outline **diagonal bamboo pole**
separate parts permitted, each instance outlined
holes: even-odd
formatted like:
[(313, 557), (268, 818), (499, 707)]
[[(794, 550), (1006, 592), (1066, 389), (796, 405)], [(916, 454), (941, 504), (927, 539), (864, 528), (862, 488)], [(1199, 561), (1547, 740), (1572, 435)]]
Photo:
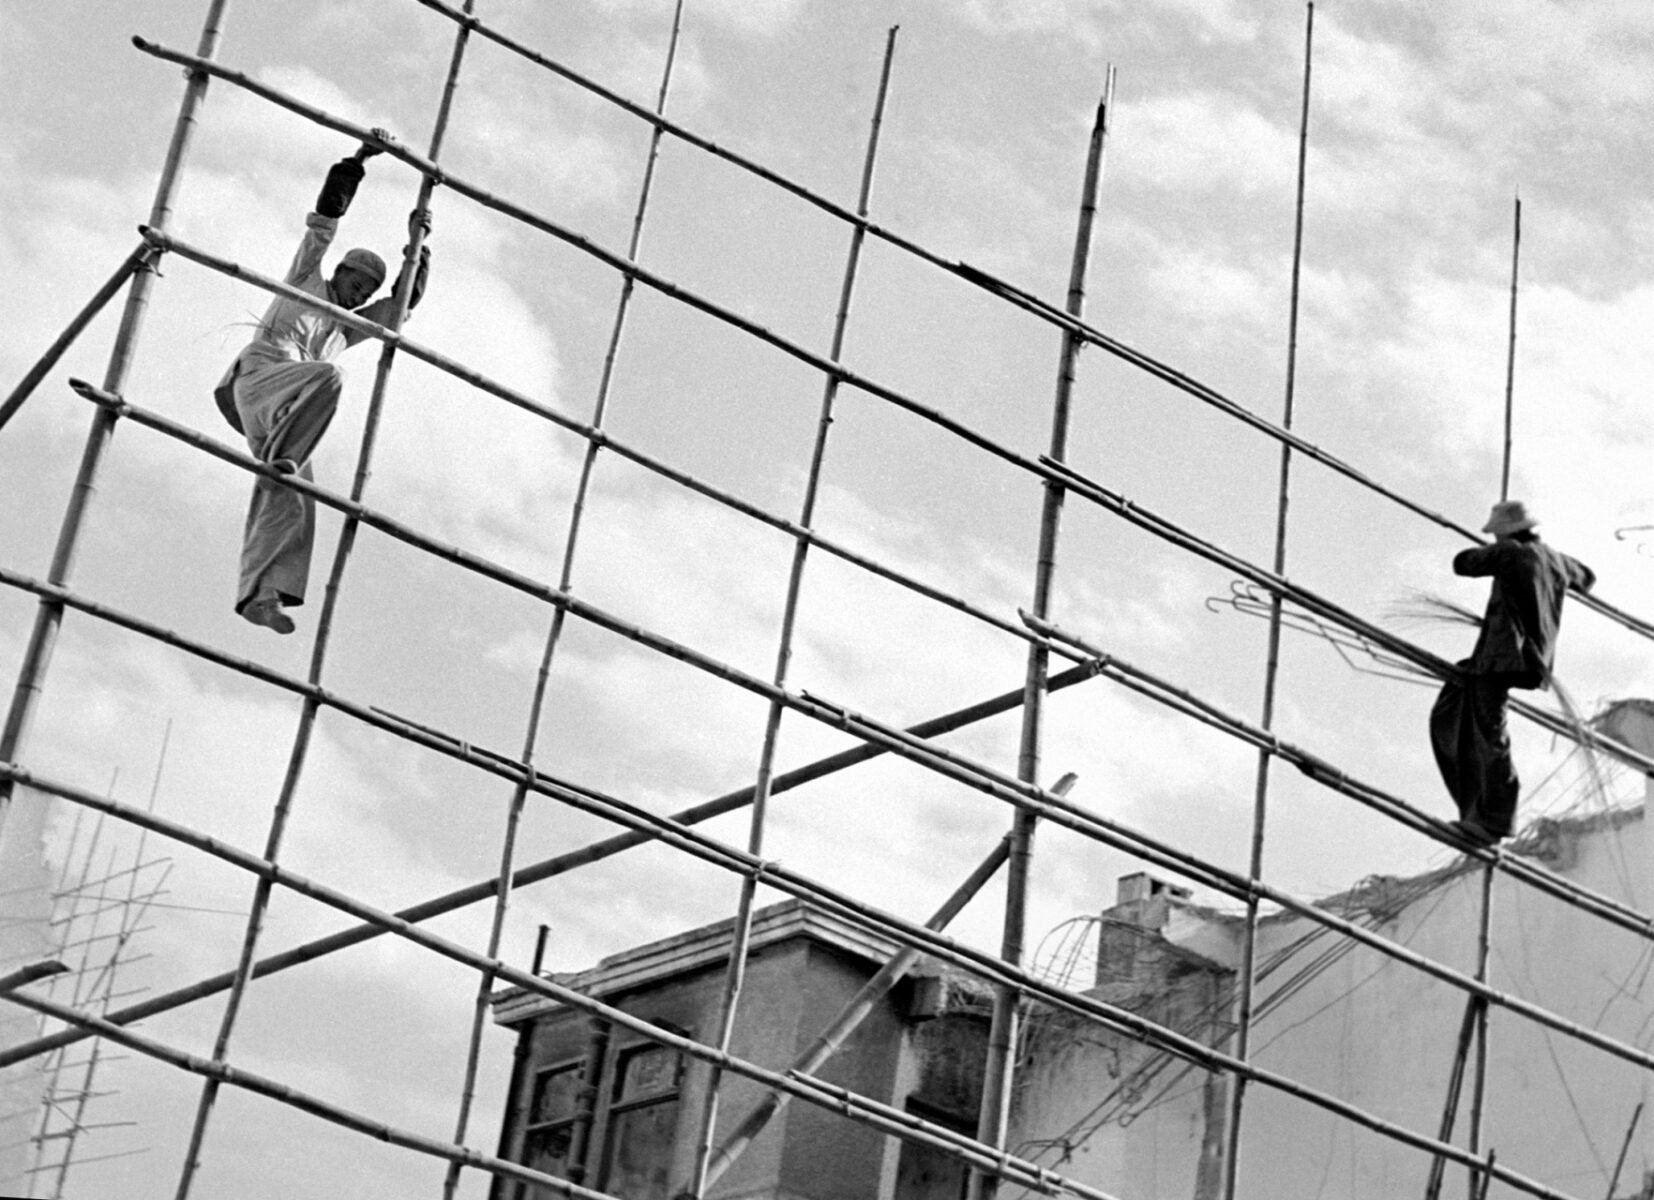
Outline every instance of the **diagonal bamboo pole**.
[[(214, 1045), (213, 1060), (222, 1062), (226, 1057), (252, 967), (271, 890), (270, 882), (260, 879), (255, 888), (236, 971)], [(306, 700), (299, 719), (285, 776), (272, 813), (265, 856), (274, 862), (278, 855), (314, 732), (319, 706)], [(344, 574), (353, 549), (358, 523), (347, 516), (341, 530), (316, 627), (309, 672), (312, 683), (321, 683)], [(398, 330), (409, 312), (436, 176), (422, 173), (403, 266), (394, 285), (395, 310), (388, 328)], [(366, 488), (396, 348), (393, 342), (383, 344), (363, 430), (350, 498), (359, 501)], [(187, 1200), (199, 1166), (204, 1141), (220, 1083), (210, 1076), (202, 1087), (174, 1200)], [(436, 163), (447, 126), (466, 40), (463, 27), (456, 36), (445, 87), (440, 101), (427, 159)]]
[[(882, 238), (951, 271), (1121, 359), (1341, 475), (1437, 525), (1480, 543), (1481, 535), (1387, 487), (1305, 439), (1284, 430), (1209, 387), (1075, 319), (1062, 310), (964, 264), (949, 263), (823, 199), (751, 163), (748, 169)], [(831, 364), (759, 325), (633, 265), (563, 226), (450, 175), (399, 145), (386, 150), (413, 168), (440, 178), (452, 191), (564, 241), (668, 296), (752, 335), (810, 365), (831, 373)], [(205, 71), (325, 127), (359, 139), (369, 132), (230, 69), (135, 38), (136, 47), (161, 59)], [(870, 380), (840, 368), (836, 371), (843, 381), (943, 427), (964, 440), (1007, 458), (1008, 453), (971, 429)], [(1578, 602), (1641, 636), (1654, 640), (1654, 624), (1589, 593), (1577, 597)], [(648, 111), (600, 89), (606, 98), (648, 119)], [(472, 18), (469, 27), (496, 40), (500, 39)], [(439, 11), (448, 9), (438, 0), (417, 0)], [(689, 139), (705, 150), (718, 150), (703, 139)], [(687, 133), (662, 122), (664, 127), (687, 138)]]
[[(514, 789), (506, 814), (487, 953), (490, 958), (497, 957), (508, 910), (517, 837), (528, 791), (520, 784)], [(479, 976), (466, 1057), (461, 1104), (454, 1140), (464, 1142), (494, 981), (486, 971)], [(565, 620), (565, 611), (559, 607), (553, 611), (531, 699), (522, 759), (526, 764), (534, 761), (547, 688)], [(572, 505), (558, 590), (567, 591), (572, 586), (575, 560), (582, 520), (601, 441), (596, 437), (587, 443)], [(595, 432), (603, 429), (614, 370), (635, 283), (632, 275), (625, 275), (599, 382), (591, 425)], [(627, 253), (628, 262), (637, 262), (661, 137), (658, 126), (651, 136)], [(665, 112), (682, 26), (683, 0), (676, 0), (657, 102), (657, 112)], [(444, 1186), (444, 1200), (452, 1200), (458, 1183), (458, 1164), (451, 1164)], [(581, 1141), (590, 1134), (589, 1120), (576, 1127)], [(584, 1150), (571, 1163), (583, 1160)]]
[[(1288, 322), (1288, 339), (1282, 429), (1291, 430), (1294, 408), (1313, 38), (1314, 3), (1306, 4), (1303, 86), (1298, 150), (1294, 232)], [(1260, 913), (1256, 898), (1247, 899), (1241, 958), (1237, 974), (1235, 1010), (1235, 1054), (1243, 1060), (1250, 1056), (1257, 941)], [(1245, 1088), (1244, 1078), (1231, 1081), (1223, 1137), (1223, 1200), (1235, 1200), (1238, 1181)], [(1256, 765), (1253, 819), (1249, 857), (1249, 877), (1259, 880), (1263, 875), (1271, 755), (1260, 750)], [(1283, 600), (1279, 593), (1271, 593), (1263, 696), (1260, 726), (1266, 732), (1272, 730), (1279, 668)], [(1292, 448), (1283, 442), (1280, 454), (1277, 513), (1272, 571), (1277, 575), (1285, 574)]]
[[(1012, 988), (996, 992), (989, 1032), (978, 1128), (979, 1141), (1004, 1146), (1007, 1135), (1015, 1068), (1014, 1054), (1020, 1035), (1022, 996)], [(1067, 311), (1077, 321), (1083, 314), (1093, 224), (1113, 103), (1115, 72), (1111, 65), (1106, 72), (1103, 95), (1096, 109), (1087, 156), (1068, 286)], [(1019, 966), (1023, 960), (1036, 818), (1021, 808), (1013, 815), (1000, 955), (1009, 963)], [(1043, 730), (1043, 698), (1050, 654), (1045, 644), (1031, 644), (1028, 649), (1017, 778), (1030, 784), (1038, 780)], [(1048, 616), (1055, 577), (1056, 554), (1065, 490), (1059, 479), (1045, 480), (1037, 553), (1032, 613), (1040, 620)], [(1072, 330), (1063, 333), (1051, 427), (1049, 459), (1060, 462), (1065, 460), (1080, 339)], [(971, 1193), (980, 1200), (994, 1200), (995, 1177), (979, 1173), (971, 1178)]]
[[(1488, 1006), (1478, 995), (1468, 999), (1468, 1013), (1473, 1021), (1475, 1033), (1475, 1058), (1470, 1109), (1467, 1147), (1472, 1155), (1478, 1155), (1482, 1149), (1484, 1113), (1488, 1067)], [(1477, 941), (1475, 977), (1478, 984), (1487, 985), (1491, 942), (1491, 923), (1495, 872), (1490, 864), (1482, 870)], [(1469, 1193), (1474, 1199), (1479, 1193), (1478, 1182), (1485, 1179), (1472, 1167), (1469, 1176)]]
[[(36, 700), (42, 692), (63, 614), (62, 607), (43, 600), (37, 611), (0, 738), (0, 759), (15, 760), (23, 749)], [(67, 585), (104, 451), (113, 435), (116, 415), (106, 408), (94, 414), (47, 576), (53, 584)], [(204, 65), (187, 69), (187, 82), (151, 208), (148, 226), (164, 233), (171, 214), (174, 194), (210, 74)], [(125, 386), (155, 275), (152, 263), (148, 261), (132, 270), (132, 282), (105, 372), (104, 388), (117, 393)], [(197, 64), (208, 63), (216, 52), (226, 0), (211, 0), (194, 59)], [(13, 789), (0, 781), (0, 827), (4, 822)]]
[(84, 330), (135, 272), (149, 270), (158, 254), (154, 247), (142, 242), (123, 262), (68, 325), (42, 356), (25, 374), (18, 384), (0, 404), (0, 430), (4, 427), (27, 400), (41, 381)]
[[(758, 881), (748, 876), (741, 881), (723, 992), (720, 1000), (716, 1044), (727, 1052), (732, 1039), (745, 973)], [(748, 851), (756, 856), (762, 853), (775, 757), (784, 705), (773, 700), (767, 710), (749, 824)], [(781, 689), (787, 681), (810, 541), (800, 536), (795, 541), (786, 590), (773, 681)], [(825, 381), (798, 525), (805, 530), (812, 527), (840, 379), (830, 372)], [(859, 186), (857, 212), (864, 217), (869, 208), (884, 113), (888, 97), (898, 26), (888, 30)], [(714, 1068), (698, 1112), (695, 1151), (689, 1182), (678, 1194), (701, 1197), (707, 1188), (716, 1130), (721, 1077)], [(836, 366), (841, 361), (865, 234), (859, 225), (852, 230), (827, 359)]]
[[(861, 928), (923, 950), (993, 983), (1014, 983), (1041, 1001), (1212, 1069), (1237, 1072), (1420, 1151), (1441, 1154), (1468, 1167), (1481, 1161), (1464, 1150), (1380, 1118), (1345, 1101), (1233, 1057), (1122, 1007), (1048, 983), (992, 954), (965, 946), (920, 925), (877, 909), (775, 863), (768, 863), (710, 838), (667, 828), (667, 823), (646, 810), (585, 789), (574, 789), (534, 772), (538, 787), (559, 799), (629, 825), (654, 828), (663, 843), (681, 848), (724, 870), (762, 873), (773, 885)], [(772, 1072), (530, 973), (478, 954), (277, 865), (152, 813), (43, 777), (14, 764), (0, 763), (0, 776), (155, 831), (324, 904), (389, 927), (396, 935), (456, 962), (489, 970), (526, 991), (601, 1017), (689, 1055), (851, 1115), (894, 1115), (894, 1125), (915, 1123), (898, 1110), (812, 1077)], [(992, 1162), (1005, 1177), (1013, 1177), (1022, 1164), (1006, 1152), (950, 1131), (937, 1131), (969, 1163)], [(1519, 1000), (1481, 988), (1493, 1002), (1545, 1018), (1544, 1023), (1563, 1031), (1582, 1028)], [(1562, 1200), (1573, 1199), (1507, 1168), (1489, 1168), (1495, 1176), (1531, 1194)], [(1384, 941), (1340, 918), (1322, 913), (1321, 921), (1376, 946)], [(1075, 807), (1053, 793), (1036, 789), (1043, 796), (1042, 815), (1054, 817)], [(1038, 1185), (1056, 1184), (1079, 1194), (1090, 1194), (1071, 1181), (1038, 1168)], [(1616, 1044), (1616, 1054), (1654, 1070), (1654, 1055)], [(1477, 986), (1459, 973), (1431, 964), (1431, 973), (1470, 990)], [(1605, 1046), (1612, 1041), (1583, 1030)], [(1295, 901), (1307, 913), (1315, 906)]]

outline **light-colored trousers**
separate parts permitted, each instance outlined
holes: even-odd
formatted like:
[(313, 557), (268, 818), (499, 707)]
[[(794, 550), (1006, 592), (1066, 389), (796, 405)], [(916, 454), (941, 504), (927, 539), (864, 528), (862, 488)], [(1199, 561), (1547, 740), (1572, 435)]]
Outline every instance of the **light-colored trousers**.
[[(234, 383), (234, 399), (251, 452), (264, 463), (286, 458), (297, 465), (299, 478), (313, 479), (308, 461), (335, 414), (342, 391), (342, 373), (330, 362), (311, 360), (266, 364), (239, 372)], [(255, 482), (245, 528), (236, 611), (261, 594), (273, 593), (285, 607), (303, 604), (315, 534), (314, 503), (311, 498), (261, 476)]]

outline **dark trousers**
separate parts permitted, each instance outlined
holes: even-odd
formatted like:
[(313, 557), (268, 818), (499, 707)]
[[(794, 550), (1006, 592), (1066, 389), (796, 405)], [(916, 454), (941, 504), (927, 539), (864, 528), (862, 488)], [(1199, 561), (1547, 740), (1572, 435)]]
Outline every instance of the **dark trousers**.
[(1431, 744), (1443, 778), (1462, 819), (1478, 821), (1492, 836), (1508, 837), (1513, 829), (1520, 783), (1512, 760), (1506, 721), (1507, 682), (1496, 677), (1467, 675), (1460, 681), (1448, 681), (1443, 687), (1430, 713)]

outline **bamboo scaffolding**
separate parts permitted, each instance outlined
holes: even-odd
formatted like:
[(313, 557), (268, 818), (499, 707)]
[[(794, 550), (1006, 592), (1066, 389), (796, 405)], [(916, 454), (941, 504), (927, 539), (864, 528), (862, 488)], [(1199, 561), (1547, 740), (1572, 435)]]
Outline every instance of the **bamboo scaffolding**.
[[(1031, 805), (1035, 811), (1147, 860), (1243, 900), (1251, 891), (1324, 924), (1351, 932), (1350, 925), (1294, 898), (1215, 867), (1116, 822), (1065, 803), (1054, 803), (1049, 794), (947, 751), (919, 743), (901, 732), (804, 693), (796, 696), (724, 664), (501, 567), (426, 539), (384, 516), (292, 476), (280, 476), (287, 486), (299, 488), (331, 507), (354, 514), (374, 528), (528, 594), (567, 607), (590, 622), (765, 697), (782, 696), (788, 704), (829, 725), (865, 739), (882, 741), (902, 756), (1009, 803)], [(244, 469), (270, 473), (270, 468), (112, 397), (98, 402), (117, 404), (126, 415), (189, 440)], [(450, 755), (478, 764), (508, 764), (511, 771), (521, 767), (504, 756), (481, 751), (465, 742), (425, 737)], [(1300, 752), (1297, 765), (1319, 781), (1347, 781), (1347, 776), (1323, 761)], [(1417, 958), (1401, 948), (1356, 930), (1352, 935), (1405, 962)], [(1420, 958), (1426, 972), (1453, 979), (1463, 990), (1476, 991), (1473, 981)], [(1374, 789), (1353, 788), (1347, 793), (1382, 810), (1392, 801)], [(363, 716), (357, 707), (317, 689), (310, 693), (341, 709)], [(392, 726), (396, 723), (371, 713), (363, 719)], [(422, 741), (418, 731), (403, 725), (403, 736)], [(1063, 636), (1092, 656), (1098, 653), (1068, 635)], [(82, 384), (83, 393), (93, 398), (98, 392)], [(1522, 1004), (1507, 997), (1507, 1008)], [(1536, 868), (1530, 878), (1543, 878)], [(30, 590), (47, 591), (37, 583)], [(1454, 844), (1451, 834), (1440, 839)], [(1245, 725), (1231, 720), (1231, 728)]]
[[(729, 1050), (744, 981), (757, 887), (756, 878), (744, 877), (740, 882), (729, 957), (718, 1012), (716, 1046)], [(767, 708), (749, 822), (747, 848), (754, 857), (762, 855), (775, 758), (784, 706), (773, 698)], [(772, 681), (778, 689), (787, 685), (810, 539), (797, 536), (791, 557)], [(798, 522), (800, 529), (809, 529), (813, 523), (840, 381), (839, 375), (830, 372), (825, 379)], [(898, 27), (892, 25), (887, 34), (859, 184), (857, 214), (864, 217), (869, 209), (883, 118), (888, 98)], [(714, 1067), (699, 1111), (693, 1163), (687, 1185), (678, 1191), (697, 1198), (705, 1193), (715, 1140), (722, 1075)], [(862, 226), (854, 226), (851, 233), (827, 358), (836, 367), (841, 362), (865, 235)]]
[[(1003, 460), (1044, 478), (1059, 478), (1082, 497), (1166, 541), (1216, 563), (1330, 621), (1359, 634), (1423, 670), (1444, 679), (1456, 676), (1457, 667), (1302, 587), (1215, 546), (1062, 463), (1043, 456), (1036, 460), (997, 444), (922, 404), (839, 369), (845, 381), (888, 397), (899, 406), (949, 428)], [(389, 342), (393, 340), (406, 352), (511, 403), (589, 438), (595, 438), (662, 475), (778, 528), (798, 529), (795, 525), (652, 460), (621, 445), (603, 434), (375, 324), (156, 231), (145, 231), (151, 241), (196, 262), (329, 313), (347, 325)], [(1654, 762), (1528, 703), (1512, 699), (1509, 707), (1555, 734), (1600, 749), (1654, 776)], [(869, 570), (981, 618), (981, 610), (918, 583), (806, 531), (800, 531), (818, 545)], [(799, 346), (791, 348), (825, 371), (832, 367)], [(984, 616), (999, 628), (1014, 632), (1011, 622)], [(206, 449), (214, 444), (204, 438), (196, 444)], [(300, 486), (283, 476), (283, 486)], [(765, 330), (761, 336), (781, 341)]]
[(39, 384), (84, 330), (135, 272), (148, 269), (156, 255), (154, 247), (141, 242), (74, 318), (42, 356), (25, 374), (18, 384), (0, 404), (0, 430), (4, 427), (28, 399)]
[[(934, 589), (654, 460), (585, 425), (418, 344), (343, 310), (159, 232), (145, 231), (148, 239), (197, 263), (251, 283), (273, 293), (301, 301), (366, 334), (395, 343), (407, 353), (508, 402), (588, 438), (594, 438), (650, 470), (767, 524), (811, 539), (813, 543), (858, 566), (1022, 637), (1014, 624), (986, 613), (965, 601)], [(967, 430), (960, 434), (1005, 461), (1044, 478), (1059, 478), (1081, 497), (1173, 545), (1192, 552), (1298, 604), (1306, 610), (1362, 636), (1422, 670), (1443, 679), (1456, 677), (1457, 667), (1308, 590), (1224, 550), (1048, 456), (1032, 459)], [(1511, 699), (1510, 708), (1556, 735), (1605, 752), (1654, 777), (1654, 760), (1523, 701)], [(964, 429), (941, 414), (897, 393), (879, 388), (899, 405), (942, 425)], [(223, 458), (210, 439), (196, 438), (193, 444)], [(185, 441), (193, 440), (179, 428), (154, 425)], [(846, 380), (862, 388), (878, 387), (866, 381), (857, 381), (840, 369)], [(283, 476), (282, 485), (295, 488), (302, 486)], [(70, 381), (92, 399), (86, 385)]]
[[(4, 725), (0, 730), (0, 759), (15, 760), (25, 743), (35, 703), (43, 690), (63, 612), (44, 600), (37, 610)], [(55, 584), (67, 584), (104, 451), (113, 434), (115, 416), (102, 409), (94, 414), (53, 554), (48, 577)], [(172, 196), (193, 133), (195, 116), (208, 82), (208, 72), (199, 67), (187, 70), (187, 81), (147, 223), (149, 227), (164, 232), (171, 213)], [(104, 387), (113, 393), (124, 388), (154, 279), (153, 265), (147, 259), (142, 269), (133, 268), (131, 285), (105, 371)], [(220, 21), (228, 0), (211, 0), (194, 59), (205, 64), (217, 50)], [(0, 782), (0, 828), (12, 797), (10, 786)]]
[[(1012, 988), (996, 991), (989, 1031), (978, 1130), (979, 1140), (998, 1146), (1006, 1142), (1022, 1013), (1022, 996)], [(1070, 268), (1066, 312), (1077, 321), (1083, 314), (1092, 231), (1112, 109), (1115, 74), (1112, 65), (1107, 68), (1103, 94), (1097, 106), (1089, 142)], [(1013, 812), (1000, 956), (1015, 966), (1023, 962), (1036, 820), (1025, 808)], [(1043, 731), (1043, 695), (1050, 654), (1048, 645), (1038, 642), (1028, 645), (1017, 778), (1031, 784), (1038, 781)], [(1048, 477), (1044, 482), (1033, 591), (1033, 614), (1043, 620), (1049, 612), (1065, 489), (1062, 483)], [(1065, 460), (1080, 339), (1071, 329), (1063, 331), (1051, 423), (1049, 458), (1058, 462)], [(993, 1200), (997, 1190), (993, 1177), (978, 1173), (971, 1178), (971, 1194), (979, 1200)]]
[[(726, 870), (762, 873), (769, 883), (863, 929), (911, 945), (995, 983), (1016, 983), (1038, 1000), (1212, 1069), (1246, 1073), (1251, 1079), (1350, 1120), (1389, 1139), (1470, 1166), (1479, 1161), (1464, 1150), (1387, 1121), (1342, 1100), (1233, 1057), (1127, 1010), (1086, 995), (1072, 993), (1004, 963), (998, 956), (964, 946), (921, 925), (878, 910), (777, 864), (758, 860), (733, 847), (676, 828), (643, 810), (589, 790), (558, 783), (535, 771), (535, 788), (578, 808), (636, 827), (654, 827), (660, 841)], [(263, 859), (155, 815), (39, 775), (15, 764), (0, 762), (0, 775), (38, 790), (148, 828), (318, 902), (387, 927), (396, 935), (449, 959), (479, 969), (487, 968), (508, 982), (570, 1008), (598, 1016), (670, 1048), (804, 1098), (890, 1132), (922, 1124), (899, 1110), (808, 1076), (768, 1071), (545, 979), (481, 955)], [(1004, 1178), (1046, 1190), (1052, 1185), (1077, 1195), (1096, 1196), (1097, 1192), (962, 1135), (938, 1129), (939, 1135), (971, 1163), (989, 1160)], [(1493, 1173), (1514, 1188), (1554, 1200), (1575, 1199), (1502, 1166)], [(1057, 817), (1061, 798), (1052, 796), (1042, 815)], [(1494, 994), (1489, 999), (1513, 1007), (1523, 1002)], [(1033, 1180), (1012, 1178), (1027, 1167), (1034, 1171)], [(1568, 1023), (1556, 1018), (1546, 1022), (1556, 1029)]]
[[(856, 388), (947, 430), (954, 436), (1009, 463), (1039, 473), (1026, 458), (931, 407), (841, 367), (757, 323), (629, 262), (564, 226), (461, 180), (397, 144), (385, 149), (412, 168), (442, 181), (451, 191), (560, 240), (668, 297), (706, 314)], [(1338, 472), (1479, 544), (1485, 539), (1468, 528), (1439, 515), (1378, 484), (1313, 445), (1283, 430), (1230, 400), (1123, 346), (1053, 306), (1038, 307), (1055, 324), (1167, 381), (1183, 380), (1189, 391), (1253, 427), (1288, 444), (1300, 454), (1328, 466), (1338, 463)], [(369, 131), (223, 66), (135, 38), (136, 47), (161, 59), (205, 71), (326, 128), (357, 138), (372, 136)], [(1577, 601), (1654, 641), (1654, 624), (1617, 608), (1589, 593), (1576, 596)], [(970, 274), (992, 283), (995, 294), (1011, 300), (1021, 293), (971, 268)], [(429, 7), (442, 7), (433, 0), (417, 0)], [(485, 28), (473, 20), (471, 27), (481, 32)]]
[[(268, 881), (260, 880), (254, 890), (235, 979), (229, 991), (212, 1057), (221, 1063), (226, 1057), (250, 975), (270, 893)], [(301, 712), (284, 779), (272, 812), (265, 857), (273, 861), (277, 858), (306, 761), (320, 706), (307, 700)], [(320, 684), (344, 576), (354, 545), (358, 523), (347, 515), (341, 529), (316, 626), (309, 670), (311, 681)], [(409, 312), (436, 176), (422, 172), (403, 265), (393, 289), (395, 304), (388, 329), (398, 330)], [(397, 348), (393, 341), (383, 344), (362, 433), (351, 494), (352, 500), (359, 501), (366, 487), (389, 384), (389, 376)], [(174, 1200), (188, 1200), (220, 1082), (209, 1075), (202, 1089)], [(463, 28), (457, 33), (447, 80), (439, 104), (427, 159), (434, 165), (440, 155), (467, 35)]]
[[(867, 981), (820, 1033), (807, 1051), (795, 1060), (790, 1070), (812, 1075), (831, 1058), (882, 1000), (908, 972), (920, 956), (919, 950), (907, 945), (897, 952)], [(703, 1189), (716, 1183), (778, 1114), (785, 1108), (791, 1097), (771, 1089), (719, 1145), (707, 1168)], [(943, 931), (1007, 860), (1009, 853), (1008, 836), (984, 859), (926, 923), (928, 929)], [(1055, 786), (1065, 794), (1075, 777), (1069, 774)]]
[[(1306, 4), (1303, 82), (1298, 149), (1282, 429), (1291, 430), (1294, 413), (1313, 42), (1314, 3)], [(1244, 1061), (1250, 1057), (1257, 942), (1260, 914), (1255, 895), (1246, 899), (1240, 963), (1236, 978), (1234, 1053)], [(1230, 1084), (1223, 1137), (1222, 1194), (1225, 1200), (1235, 1200), (1238, 1181), (1246, 1081), (1238, 1076)], [(1260, 749), (1257, 760), (1248, 866), (1249, 879), (1260, 880), (1263, 875), (1272, 754)], [(1277, 591), (1270, 596), (1264, 684), (1259, 727), (1268, 734), (1273, 727), (1280, 658), (1283, 599)], [(1280, 451), (1276, 524), (1271, 572), (1284, 578), (1286, 565), (1292, 446), (1283, 442)]]

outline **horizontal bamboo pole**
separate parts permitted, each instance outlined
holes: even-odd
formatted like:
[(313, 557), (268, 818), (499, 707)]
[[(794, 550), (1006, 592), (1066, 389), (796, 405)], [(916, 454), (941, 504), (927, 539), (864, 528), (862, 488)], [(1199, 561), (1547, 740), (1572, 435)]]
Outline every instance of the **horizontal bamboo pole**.
[(147, 269), (159, 252), (147, 243), (140, 243), (74, 318), (0, 405), (0, 430), (4, 427), (27, 400), (41, 381), (90, 323), (137, 270)]
[[(440, 0), (416, 0), (421, 4), (612, 104), (665, 133), (752, 174), (873, 237), (984, 290), (1110, 354), (1231, 417), (1368, 490), (1441, 527), (1479, 544), (1486, 542), (1479, 533), (1381, 483), (1349, 463), (1227, 397), (1215, 389), (1105, 333), (1060, 306), (961, 261), (948, 260), (909, 239), (751, 159), (726, 148), (630, 100)], [(1654, 624), (1593, 595), (1581, 595), (1581, 603), (1636, 633), (1654, 640)]]
[[(1548, 1011), (1492, 989), (1290, 895), (1208, 863), (1125, 825), (1088, 811), (1047, 790), (1020, 781), (806, 693), (796, 695), (501, 566), (427, 538), (392, 519), (295, 476), (276, 474), (272, 468), (163, 418), (75, 380), (80, 394), (125, 416), (190, 443), (249, 472), (263, 474), (410, 545), (524, 593), (566, 608), (572, 615), (868, 741), (878, 741), (908, 759), (970, 787), (1236, 897), (1268, 899), (1417, 968), (1458, 989), (1475, 994), (1634, 1063), (1654, 1067), (1654, 1056), (1557, 1017)], [(491, 764), (511, 778), (519, 777), (523, 766), (510, 758), (460, 742), (450, 744), (403, 725), (403, 735), (475, 764)], [(319, 700), (382, 727), (396, 723), (317, 688)], [(635, 806), (558, 781), (555, 794), (575, 804), (563, 790), (639, 815)], [(697, 845), (696, 836), (682, 830), (689, 840), (682, 845)], [(661, 819), (645, 813), (647, 824)]]
[(88, 1036), (99, 1036), (156, 1060), (275, 1101), (385, 1143), (479, 1169), (499, 1177), (534, 1184), (580, 1200), (618, 1200), (610, 1194), (582, 1187), (563, 1179), (456, 1144), (442, 1142), (366, 1117), (255, 1073), (187, 1053), (102, 1018), (28, 993), (14, 992), (3, 997), (13, 1003), (84, 1029)]
[[(929, 1123), (894, 1119), (897, 1110), (856, 1093), (842, 1091), (804, 1074), (774, 1072), (584, 995), (552, 979), (540, 977), (462, 946), (265, 859), (137, 807), (37, 775), (13, 763), (0, 763), (0, 777), (115, 817), (208, 854), (271, 883), (365, 921), (372, 922), (428, 951), (478, 970), (487, 970), (509, 983), (638, 1034), (647, 1039), (807, 1101), (906, 1140), (943, 1148), (1009, 1181), (1048, 1192), (1059, 1190), (1091, 1200), (1117, 1200), (1112, 1196)], [(772, 865), (750, 861), (740, 851), (728, 850), (725, 856), (736, 871), (770, 873)], [(129, 1030), (110, 1024), (125, 1038), (136, 1037)]]

